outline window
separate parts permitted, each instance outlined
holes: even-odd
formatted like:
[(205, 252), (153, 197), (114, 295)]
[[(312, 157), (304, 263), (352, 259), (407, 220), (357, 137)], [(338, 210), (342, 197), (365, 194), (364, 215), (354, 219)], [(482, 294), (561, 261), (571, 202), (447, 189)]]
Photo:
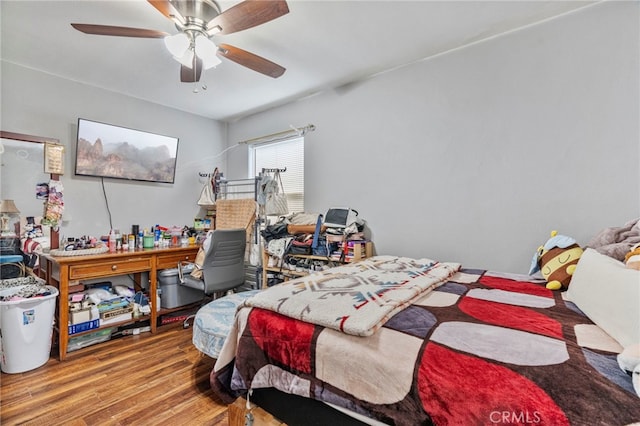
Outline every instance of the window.
[(250, 153), (249, 157), (253, 165), (248, 168), (254, 172), (256, 177), (261, 172), (263, 168), (278, 168), (282, 169), (286, 168), (286, 171), (280, 174), (287, 199), (290, 213), (304, 211), (304, 137), (300, 137), (279, 142), (250, 145)]

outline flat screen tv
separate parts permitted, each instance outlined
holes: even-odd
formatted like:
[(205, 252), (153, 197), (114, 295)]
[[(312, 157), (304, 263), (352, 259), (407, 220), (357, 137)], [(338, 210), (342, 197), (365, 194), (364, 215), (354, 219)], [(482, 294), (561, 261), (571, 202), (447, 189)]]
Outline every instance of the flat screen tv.
[(78, 123), (75, 166), (75, 175), (101, 177), (141, 181), (167, 183), (174, 183), (179, 138), (151, 133), (79, 118)]

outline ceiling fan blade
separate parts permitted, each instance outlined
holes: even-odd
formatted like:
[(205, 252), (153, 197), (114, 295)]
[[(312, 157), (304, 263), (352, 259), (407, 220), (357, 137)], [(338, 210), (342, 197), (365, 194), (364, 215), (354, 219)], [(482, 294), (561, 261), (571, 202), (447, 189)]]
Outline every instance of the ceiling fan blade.
[(226, 44), (220, 44), (218, 47), (218, 54), (237, 63), (255, 71), (274, 78), (278, 78), (285, 72), (285, 68), (277, 64), (259, 56), (236, 47)]
[(183, 27), (186, 23), (186, 20), (178, 10), (171, 4), (169, 0), (148, 0), (149, 3), (167, 18), (179, 22)]
[(253, 27), (270, 21), (288, 13), (289, 9), (285, 0), (266, 0), (256, 1), (248, 0), (234, 6), (223, 12), (208, 23), (206, 28), (211, 29), (217, 27), (221, 29), (220, 34), (226, 35)]
[(103, 25), (85, 24), (72, 23), (71, 25), (77, 30), (87, 34), (99, 35), (131, 37), (146, 38), (164, 38), (170, 34), (161, 31), (144, 29), (124, 27)]
[(193, 66), (194, 67), (190, 68), (184, 65), (181, 66), (180, 75), (181, 82), (187, 83), (191, 83), (198, 82), (201, 76), (202, 70), (203, 61), (195, 55), (194, 56), (193, 62)]

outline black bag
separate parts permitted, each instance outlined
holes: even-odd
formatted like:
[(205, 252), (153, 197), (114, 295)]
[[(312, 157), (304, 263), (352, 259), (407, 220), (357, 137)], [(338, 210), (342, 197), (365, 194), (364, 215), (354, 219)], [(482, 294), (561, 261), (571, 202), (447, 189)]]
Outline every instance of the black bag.
[(265, 241), (268, 242), (273, 239), (285, 238), (288, 234), (288, 230), (287, 225), (283, 220), (272, 225), (268, 225), (265, 229), (260, 232)]
[(312, 235), (308, 234), (303, 234), (293, 239), (291, 242), (288, 253), (293, 254), (310, 255), (312, 252), (312, 246), (313, 240)]

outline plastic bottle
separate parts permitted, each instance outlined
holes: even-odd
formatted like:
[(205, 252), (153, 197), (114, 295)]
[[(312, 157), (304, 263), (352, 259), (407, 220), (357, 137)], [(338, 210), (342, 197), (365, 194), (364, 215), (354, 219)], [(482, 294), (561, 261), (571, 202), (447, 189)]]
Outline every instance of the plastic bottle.
[(116, 246), (116, 250), (121, 250), (123, 241), (122, 240), (122, 234), (121, 234), (119, 229), (116, 229), (115, 232)]
[(110, 252), (115, 252), (116, 250), (116, 235), (114, 230), (112, 229), (111, 228), (109, 235), (108, 247)]

